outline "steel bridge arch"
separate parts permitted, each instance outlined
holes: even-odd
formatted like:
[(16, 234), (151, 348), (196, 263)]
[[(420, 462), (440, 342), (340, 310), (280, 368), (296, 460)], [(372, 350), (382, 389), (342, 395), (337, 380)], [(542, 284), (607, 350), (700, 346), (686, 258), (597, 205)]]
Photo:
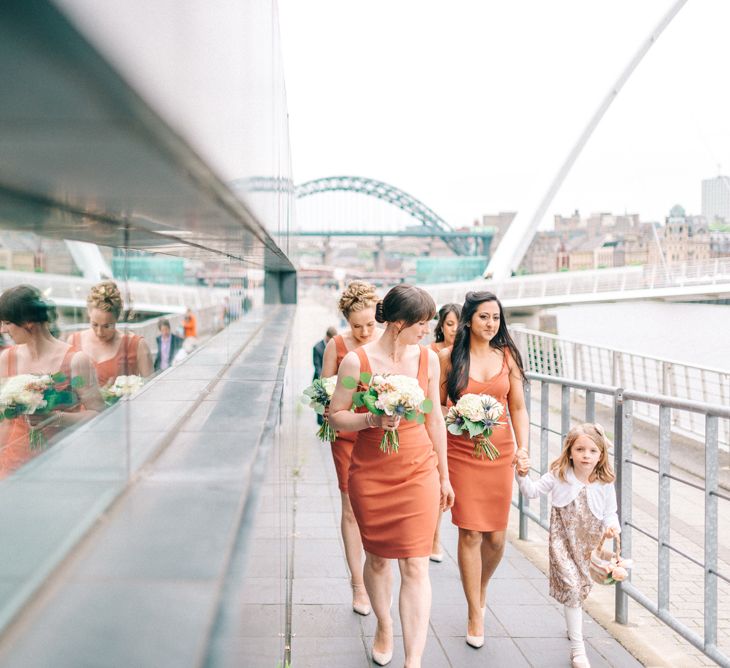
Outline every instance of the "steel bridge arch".
[(296, 186), (295, 195), (299, 199), (327, 192), (352, 192), (376, 198), (400, 209), (418, 221), (440, 238), (458, 255), (470, 255), (470, 248), (468, 240), (444, 236), (440, 237), (438, 232), (454, 232), (453, 228), (429, 207), (413, 196), (387, 183), (369, 178), (353, 176), (332, 176), (315, 179)]

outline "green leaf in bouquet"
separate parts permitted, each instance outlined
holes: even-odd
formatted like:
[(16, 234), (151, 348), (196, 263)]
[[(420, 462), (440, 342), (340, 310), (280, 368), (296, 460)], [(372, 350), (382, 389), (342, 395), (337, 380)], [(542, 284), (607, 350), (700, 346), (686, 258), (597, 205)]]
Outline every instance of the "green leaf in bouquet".
[(424, 424), (426, 419), (424, 414), (422, 413), (417, 413), (415, 420), (418, 424)]
[(363, 384), (368, 386), (372, 378), (372, 374), (368, 372), (362, 372), (360, 375), (360, 379)]
[(353, 390), (356, 389), (358, 384), (356, 379), (351, 376), (347, 376), (342, 379), (342, 385), (347, 389)]
[(474, 438), (482, 433), (484, 426), (472, 421), (465, 417), (464, 416), (463, 420), (466, 427), (469, 433), (470, 438)]
[(433, 402), (430, 398), (426, 398), (421, 405), (421, 409), (423, 413), (430, 413), (433, 409)]
[(404, 416), (405, 419), (409, 421), (413, 421), (417, 419), (417, 416), (420, 414), (416, 411), (409, 411), (411, 412), (407, 412)]
[(356, 407), (360, 407), (364, 405), (363, 401), (363, 397), (365, 393), (366, 392), (360, 391), (362, 392), (357, 392), (353, 394), (353, 405)]
[(316, 404), (312, 406), (316, 414), (320, 415), (324, 415), (325, 409), (326, 408), (322, 405), (320, 404)]
[(72, 388), (79, 388), (84, 387), (85, 383), (85, 379), (81, 376), (76, 376), (71, 379), (70, 384)]
[(384, 411), (376, 407), (377, 396), (369, 392), (363, 393), (363, 404), (368, 410), (370, 412), (374, 414), (380, 415), (384, 414)]
[(62, 372), (58, 372), (56, 373), (55, 373), (50, 376), (54, 383), (59, 384), (65, 382), (67, 378), (66, 374)]
[(4, 411), (4, 417), (8, 419), (12, 419), (16, 417), (17, 413), (17, 411), (15, 407), (7, 407)]
[(447, 431), (452, 434), (458, 436), (462, 433), (462, 430), (460, 426), (455, 423), (452, 423), (447, 426)]

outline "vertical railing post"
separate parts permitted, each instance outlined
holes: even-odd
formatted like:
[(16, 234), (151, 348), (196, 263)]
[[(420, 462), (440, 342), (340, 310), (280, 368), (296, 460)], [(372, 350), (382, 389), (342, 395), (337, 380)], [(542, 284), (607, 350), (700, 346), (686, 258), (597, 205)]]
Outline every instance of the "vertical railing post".
[[(631, 465), (626, 464), (626, 460), (631, 460), (632, 418), (631, 402), (623, 400), (623, 390), (619, 387), (614, 394), (614, 464), (616, 476), (617, 499), (618, 511), (622, 532), (622, 556), (630, 559), (631, 551), (631, 533), (629, 525), (631, 518), (632, 491), (631, 470)], [(619, 581), (616, 586), (615, 597), (615, 620), (619, 623), (628, 624), (628, 597)]]
[(705, 650), (714, 649), (717, 643), (718, 589), (717, 575), (718, 547), (718, 499), (717, 495), (718, 479), (718, 417), (707, 415), (705, 426), (705, 497), (704, 504), (705, 508), (704, 591), (704, 632)]
[(611, 385), (617, 386), (621, 383), (620, 364), (621, 354), (617, 351), (612, 351), (611, 360)]
[(657, 590), (658, 594), (657, 603), (659, 611), (669, 612), (670, 582), (670, 495), (670, 460), (671, 438), (671, 410), (668, 406), (660, 405), (659, 413), (658, 508), (658, 532), (657, 551), (658, 571)]
[(570, 430), (571, 416), (570, 412), (571, 404), (571, 387), (562, 384), (561, 389), (561, 443), (562, 443)]
[[(518, 491), (519, 530), (519, 536), (520, 540), (528, 540), (528, 517), (523, 511), (529, 507), (529, 499), (526, 498)], [(528, 414), (528, 431), (527, 435), (528, 441), (527, 446), (529, 451), (531, 428), (531, 421), (530, 417), (532, 404), (531, 399), (531, 382), (527, 381), (524, 388), (526, 405)]]
[(596, 397), (595, 392), (590, 390), (586, 390), (585, 407), (585, 418), (587, 423), (595, 423), (595, 409)]
[[(546, 382), (541, 382), (541, 419), (540, 424), (541, 428), (540, 437), (540, 475), (546, 473), (548, 464), (549, 454), (548, 448), (549, 442), (549, 417), (550, 399), (549, 395), (550, 389), (550, 385)], [(540, 518), (543, 523), (547, 522), (548, 512), (548, 501), (546, 495), (540, 495)]]

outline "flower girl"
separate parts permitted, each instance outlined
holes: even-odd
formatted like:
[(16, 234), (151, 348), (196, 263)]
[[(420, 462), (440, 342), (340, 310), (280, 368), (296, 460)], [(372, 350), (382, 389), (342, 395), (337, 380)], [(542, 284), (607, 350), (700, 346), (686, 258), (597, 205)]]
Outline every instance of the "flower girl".
[(549, 536), (549, 573), (550, 595), (563, 605), (570, 640), (572, 667), (577, 668), (589, 668), (582, 632), (582, 603), (590, 592), (592, 584), (589, 568), (591, 551), (604, 539), (617, 536), (620, 531), (615, 490), (613, 483), (615, 478), (608, 459), (608, 442), (602, 427), (597, 424), (582, 424), (572, 428), (565, 439), (561, 455), (551, 464), (550, 471), (534, 482), (529, 476), (529, 461), (526, 455), (520, 455), (517, 468), (517, 479), (521, 493), (527, 498), (535, 498), (542, 494), (551, 494), (552, 505)]

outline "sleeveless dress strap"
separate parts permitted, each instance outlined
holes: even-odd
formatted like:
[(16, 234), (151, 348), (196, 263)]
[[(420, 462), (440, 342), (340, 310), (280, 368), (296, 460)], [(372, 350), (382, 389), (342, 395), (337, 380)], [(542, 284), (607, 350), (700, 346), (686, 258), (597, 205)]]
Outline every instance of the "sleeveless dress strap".
[(369, 359), (362, 346), (355, 349), (355, 350), (360, 362), (360, 373), (373, 373), (370, 366)]
[(137, 356), (138, 348), (141, 337), (138, 335), (130, 334), (132, 335), (125, 335), (121, 349), (123, 350), (123, 356), (126, 360), (127, 370), (127, 375), (133, 371), (137, 373)]
[(437, 353), (437, 355), (440, 351), (437, 346), (436, 342), (432, 342), (430, 345), (430, 349)]
[(345, 345), (344, 338), (340, 335), (336, 335), (334, 338), (335, 342), (337, 359), (338, 368), (348, 351)]
[(420, 353), (417, 377), (419, 384), (424, 391), (427, 392), (428, 386), (428, 348), (425, 346), (419, 346), (420, 350)]
[(80, 332), (75, 331), (68, 337), (67, 342), (74, 348), (81, 350), (81, 341)]

